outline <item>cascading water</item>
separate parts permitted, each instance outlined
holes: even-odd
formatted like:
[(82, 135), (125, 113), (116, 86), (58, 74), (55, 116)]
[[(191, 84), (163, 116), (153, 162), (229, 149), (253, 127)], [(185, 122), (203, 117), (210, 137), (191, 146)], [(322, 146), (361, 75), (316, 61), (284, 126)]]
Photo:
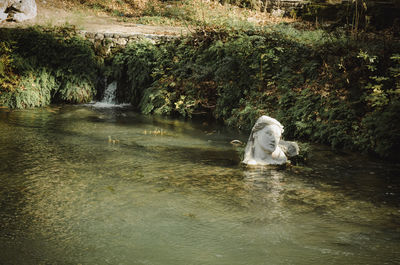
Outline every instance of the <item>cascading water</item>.
[(108, 84), (108, 85), (104, 93), (104, 96), (101, 102), (102, 103), (111, 104), (115, 104), (116, 92), (117, 86), (117, 82), (115, 81), (111, 82), (113, 83)]
[[(118, 82), (114, 81), (107, 85), (107, 86), (105, 90), (103, 98), (100, 102), (96, 102), (93, 106), (102, 108), (113, 107), (119, 107), (127, 105), (125, 104), (116, 104), (116, 97), (117, 83)], [(108, 83), (106, 82), (105, 82), (106, 84)]]

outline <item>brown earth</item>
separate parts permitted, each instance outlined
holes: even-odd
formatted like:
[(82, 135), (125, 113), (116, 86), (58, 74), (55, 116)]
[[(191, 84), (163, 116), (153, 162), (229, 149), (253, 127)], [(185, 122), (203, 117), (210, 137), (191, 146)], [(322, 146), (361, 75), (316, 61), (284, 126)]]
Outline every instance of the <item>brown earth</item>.
[(16, 27), (27, 27), (35, 25), (49, 26), (74, 25), (77, 29), (91, 32), (129, 34), (145, 34), (168, 35), (176, 35), (185, 34), (189, 31), (184, 27), (162, 26), (156, 26), (137, 24), (129, 22), (124, 22), (115, 17), (110, 16), (106, 14), (96, 13), (91, 10), (87, 10), (72, 8), (62, 7), (56, 6), (52, 3), (45, 0), (37, 0), (37, 17), (31, 20), (18, 23), (17, 22), (7, 21), (0, 23), (0, 27), (5, 27), (9, 28)]

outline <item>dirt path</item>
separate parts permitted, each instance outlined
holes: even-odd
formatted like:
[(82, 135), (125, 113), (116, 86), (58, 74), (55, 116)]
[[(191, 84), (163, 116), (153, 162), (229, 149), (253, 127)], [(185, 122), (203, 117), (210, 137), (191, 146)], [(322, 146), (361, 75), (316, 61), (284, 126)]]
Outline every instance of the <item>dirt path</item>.
[(34, 25), (53, 26), (58, 26), (68, 24), (76, 26), (78, 30), (82, 30), (92, 32), (105, 33), (132, 34), (144, 34), (167, 35), (178, 35), (187, 33), (187, 29), (182, 27), (156, 26), (145, 25), (119, 21), (117, 18), (104, 15), (98, 15), (91, 11), (75, 10), (68, 11), (62, 8), (55, 7), (43, 0), (37, 0), (38, 13), (36, 18), (31, 20), (20, 23), (12, 22), (4, 22), (0, 23), (0, 27), (5, 27), (9, 28), (14, 27), (26, 27)]

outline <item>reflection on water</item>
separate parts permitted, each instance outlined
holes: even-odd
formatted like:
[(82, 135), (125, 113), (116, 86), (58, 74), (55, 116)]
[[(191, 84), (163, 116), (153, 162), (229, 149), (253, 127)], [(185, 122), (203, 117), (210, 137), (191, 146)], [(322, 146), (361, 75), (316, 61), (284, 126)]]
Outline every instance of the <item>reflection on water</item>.
[(19, 111), (0, 110), (0, 264), (294, 264), (400, 264), (400, 227), (399, 166), (368, 160), (349, 154), (339, 156), (320, 147), (314, 147), (314, 157), (307, 168), (272, 168), (247, 169), (240, 166), (238, 154), (229, 143), (233, 139), (245, 140), (247, 135), (237, 135), (213, 125), (138, 115), (126, 108), (110, 109), (96, 109), (89, 106), (55, 106), (47, 108)]

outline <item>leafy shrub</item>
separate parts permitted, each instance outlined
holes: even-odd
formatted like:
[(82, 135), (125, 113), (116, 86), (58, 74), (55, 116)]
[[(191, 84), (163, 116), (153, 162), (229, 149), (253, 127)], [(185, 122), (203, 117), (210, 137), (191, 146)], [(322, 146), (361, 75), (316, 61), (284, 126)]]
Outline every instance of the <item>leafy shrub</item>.
[[(17, 80), (5, 79), (4, 74), (0, 76), (4, 81), (1, 87), (2, 91), (0, 103), (9, 107), (18, 108), (41, 106), (47, 105), (52, 101), (58, 101), (74, 103), (90, 102), (96, 92), (95, 87), (99, 69), (99, 65), (89, 42), (77, 37), (73, 28), (55, 28), (51, 29), (37, 28), (28, 29), (0, 29), (0, 37), (6, 40), (5, 44), (1, 43), (1, 50), (5, 51), (1, 57), (2, 72), (12, 72), (11, 76)], [(7, 84), (13, 84), (14, 90), (7, 88)]]
[(287, 25), (267, 27), (260, 31), (237, 32), (211, 28), (203, 28), (192, 36), (171, 42), (162, 42), (158, 44), (143, 43), (135, 44), (115, 57), (116, 78), (121, 82), (129, 80), (124, 93), (132, 96), (130, 101), (142, 112), (189, 117), (202, 113), (208, 113), (234, 127), (249, 131), (259, 115), (269, 115), (275, 117), (285, 125), (285, 137), (306, 140), (328, 144), (335, 148), (345, 148), (371, 152), (384, 156), (390, 156), (394, 151), (399, 138), (399, 123), (389, 122), (399, 116), (399, 59), (398, 52), (399, 46), (395, 42), (382, 53), (382, 42), (378, 39), (372, 39), (365, 42), (353, 41), (340, 31), (329, 34), (320, 30), (313, 32), (299, 30)]
[[(118, 82), (117, 98), (121, 102), (129, 102), (144, 114), (179, 115), (185, 117), (201, 114), (211, 115), (230, 126), (248, 131), (260, 115), (271, 115), (285, 124), (285, 137), (306, 140), (328, 144), (335, 148), (348, 148), (377, 154), (383, 157), (390, 157), (397, 150), (400, 137), (399, 127), (400, 107), (400, 46), (399, 42), (384, 43), (378, 38), (367, 39), (363, 42), (356, 42), (340, 31), (329, 34), (320, 30), (311, 32), (297, 29), (287, 25), (278, 25), (258, 30), (240, 31), (203, 27), (192, 36), (156, 44), (146, 41), (134, 43), (113, 55), (108, 77)], [(78, 103), (91, 100), (95, 93), (95, 86), (100, 67), (89, 42), (80, 39), (70, 30), (56, 28), (51, 31), (36, 28), (25, 30), (0, 30), (0, 37), (5, 40), (0, 45), (0, 73), (1, 85), (0, 104), (16, 108), (43, 106), (55, 101)]]
[(31, 72), (26, 76), (23, 77), (20, 82), (18, 87), (16, 89), (11, 95), (10, 107), (15, 108), (22, 108), (41, 107), (50, 104), (51, 98), (51, 92), (57, 85), (55, 78), (48, 72), (44, 69), (41, 69), (36, 72)]
[(123, 87), (126, 89), (117, 91), (117, 96), (120, 101), (129, 102), (136, 106), (140, 101), (143, 96), (143, 90), (153, 82), (152, 74), (155, 65), (157, 49), (150, 41), (142, 41), (130, 44), (122, 52), (115, 55), (112, 62), (113, 76), (111, 77), (118, 81), (118, 87)]
[(13, 62), (12, 56), (14, 43), (10, 41), (4, 41), (0, 42), (0, 80), (1, 88), (0, 92), (6, 92), (12, 90), (15, 85), (16, 85), (17, 79), (15, 72), (15, 68)]

